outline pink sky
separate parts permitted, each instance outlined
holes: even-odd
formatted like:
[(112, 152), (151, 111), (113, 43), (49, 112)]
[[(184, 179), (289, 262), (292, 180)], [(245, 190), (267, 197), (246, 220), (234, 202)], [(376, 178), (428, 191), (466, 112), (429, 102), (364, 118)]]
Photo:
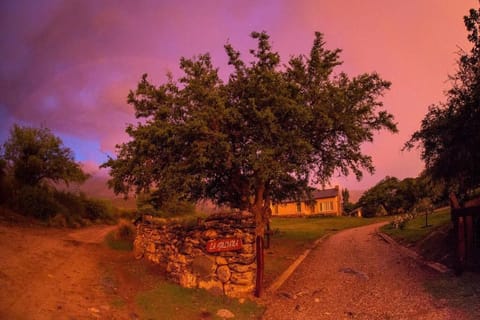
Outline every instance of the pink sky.
[(358, 182), (353, 178), (333, 177), (332, 184), (338, 183), (350, 189), (367, 189), (387, 175), (401, 178), (417, 176), (423, 168), (418, 152), (401, 152), (402, 145), (418, 127), (429, 106), (444, 99), (443, 93), (449, 87), (447, 75), (455, 72), (458, 48), (469, 49), (462, 17), (473, 7), (478, 8), (478, 0), (433, 0), (411, 1), (368, 0), (278, 1), (207, 1), (93, 1), (29, 1), (7, 0), (0, 3), (0, 138), (4, 141), (13, 122), (33, 126), (46, 125), (62, 138), (66, 145), (74, 149), (77, 159), (86, 163), (93, 170), (113, 152), (115, 144), (123, 142), (126, 138), (124, 131), (126, 123), (135, 122), (132, 109), (126, 103), (126, 96), (146, 71), (157, 84), (164, 82), (166, 71), (178, 72), (179, 57), (210, 52), (222, 75), (228, 72), (223, 46), (228, 41), (246, 56), (255, 43), (248, 37), (251, 31), (268, 31), (275, 49), (279, 51), (284, 62), (293, 54), (307, 53), (311, 47), (315, 30), (324, 33), (328, 49), (342, 48), (342, 69), (352, 76), (359, 73), (376, 71), (385, 79), (393, 83), (384, 100), (386, 109), (395, 115), (400, 132), (394, 135), (383, 131), (378, 134), (373, 144), (365, 145), (364, 150), (373, 157), (376, 173)]

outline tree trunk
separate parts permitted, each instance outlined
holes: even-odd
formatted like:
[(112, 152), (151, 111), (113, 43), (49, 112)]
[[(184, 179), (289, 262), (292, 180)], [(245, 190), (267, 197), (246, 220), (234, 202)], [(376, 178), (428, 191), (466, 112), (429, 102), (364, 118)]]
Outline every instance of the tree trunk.
[(264, 247), (263, 243), (264, 241), (263, 237), (259, 236), (256, 236), (256, 255), (257, 263), (256, 282), (255, 295), (256, 297), (260, 297), (262, 295), (263, 291), (264, 265)]
[(256, 227), (256, 259), (257, 263), (256, 280), (255, 296), (260, 297), (263, 291), (264, 266), (264, 237), (266, 226), (264, 217), (265, 213), (262, 206), (259, 208), (255, 206), (252, 211), (255, 215)]
[(267, 223), (268, 219), (269, 203), (267, 207), (266, 203), (270, 201), (264, 198), (265, 193), (266, 189), (264, 184), (259, 184), (256, 189), (255, 198), (253, 205), (251, 206), (251, 210), (255, 217), (256, 229), (256, 259), (257, 263), (256, 280), (255, 296), (260, 297), (263, 292), (264, 264), (264, 237)]

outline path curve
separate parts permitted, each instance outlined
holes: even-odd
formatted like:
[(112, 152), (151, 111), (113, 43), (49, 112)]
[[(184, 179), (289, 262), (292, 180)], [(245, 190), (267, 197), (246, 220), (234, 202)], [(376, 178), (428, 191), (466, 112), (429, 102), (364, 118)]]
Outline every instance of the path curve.
[(286, 282), (267, 300), (267, 310), (263, 318), (264, 320), (320, 319), (464, 319), (464, 314), (460, 311), (449, 308), (446, 304), (436, 300), (424, 289), (423, 283), (430, 278), (437, 276), (434, 271), (426, 268), (410, 257), (404, 255), (398, 248), (387, 243), (376, 232), (381, 224), (374, 224), (343, 231), (331, 236), (316, 247)]
[(65, 319), (128, 319), (128, 314), (124, 316), (110, 306), (110, 299), (105, 290), (103, 271), (99, 267), (99, 263), (107, 251), (101, 244), (106, 234), (112, 230), (115, 226), (94, 226), (73, 231), (66, 229), (52, 229), (32, 227), (7, 226), (0, 224), (0, 291), (0, 319), (38, 320)]

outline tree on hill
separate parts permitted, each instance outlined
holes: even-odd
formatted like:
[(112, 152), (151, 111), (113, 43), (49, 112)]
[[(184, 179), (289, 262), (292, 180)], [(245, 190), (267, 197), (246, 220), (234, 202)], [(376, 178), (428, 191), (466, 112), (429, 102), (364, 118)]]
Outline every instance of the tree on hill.
[(342, 205), (344, 213), (344, 214), (348, 214), (350, 212), (354, 209), (354, 205), (350, 202), (350, 193), (348, 189), (346, 188), (344, 188), (341, 193), (342, 195)]
[(374, 216), (378, 212), (378, 208), (381, 207), (389, 214), (394, 214), (411, 211), (420, 199), (427, 197), (433, 197), (433, 192), (427, 185), (424, 177), (414, 178), (407, 178), (400, 180), (395, 177), (391, 177), (387, 176), (363, 194), (357, 204), (363, 207), (363, 213), (367, 216)]
[(480, 162), (480, 35), (480, 10), (471, 9), (468, 16), (464, 16), (464, 21), (472, 47), (469, 52), (461, 51), (458, 63), (458, 70), (456, 74), (450, 77), (453, 86), (447, 93), (447, 102), (430, 106), (429, 110), (421, 124), (421, 128), (413, 134), (411, 138), (405, 145), (406, 150), (418, 146), (421, 150), (421, 157), (425, 162), (427, 174), (436, 180), (446, 184), (451, 191), (459, 192), (460, 196), (466, 195), (480, 186), (480, 170), (477, 169)]
[(192, 59), (181, 58), (180, 67), (184, 75), (177, 80), (170, 76), (167, 82), (157, 87), (144, 75), (135, 90), (129, 93), (128, 102), (134, 107), (137, 118), (142, 119), (137, 125), (129, 125), (126, 130), (132, 140), (117, 146), (117, 159), (110, 158), (103, 166), (110, 168), (111, 179), (110, 184), (116, 193), (141, 192), (153, 189), (167, 200), (170, 195), (193, 201), (207, 198), (218, 204), (251, 211), (255, 215), (257, 240), (257, 295), (260, 295), (263, 270), (263, 238), (270, 211), (270, 204), (290, 198), (300, 198), (310, 191), (309, 183), (325, 184), (336, 171), (346, 174), (352, 172), (360, 179), (363, 170), (373, 171), (372, 158), (361, 152), (361, 143), (372, 140), (374, 132), (383, 129), (397, 131), (392, 115), (382, 109), (380, 98), (390, 85), (376, 74), (364, 74), (351, 78), (343, 73), (334, 74), (335, 67), (341, 64), (339, 57), (340, 50), (327, 50), (321, 33), (317, 33), (309, 56), (300, 55), (291, 58), (286, 66), (281, 64), (279, 54), (272, 50), (267, 33), (252, 32), (251, 36), (258, 42), (257, 49), (249, 50), (254, 60), (248, 63), (241, 59), (240, 54), (228, 43), (225, 48), (233, 70), (227, 82), (221, 81), (208, 53)]
[(86, 180), (87, 176), (82, 170), (79, 164), (74, 161), (73, 153), (69, 148), (64, 146), (61, 139), (52, 134), (48, 128), (40, 128), (22, 127), (15, 124), (10, 132), (10, 136), (3, 146), (3, 153), (0, 158), (4, 161), (5, 170), (6, 174), (11, 174), (20, 185), (37, 186), (44, 182), (64, 182), (68, 184), (70, 182), (82, 182)]

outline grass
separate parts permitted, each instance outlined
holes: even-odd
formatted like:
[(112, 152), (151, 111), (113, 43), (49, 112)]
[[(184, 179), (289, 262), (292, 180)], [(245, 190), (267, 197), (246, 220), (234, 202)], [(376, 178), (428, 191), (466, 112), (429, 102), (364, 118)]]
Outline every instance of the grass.
[(117, 239), (115, 235), (115, 231), (112, 231), (106, 236), (105, 241), (106, 245), (110, 248), (115, 250), (124, 251), (132, 251), (133, 249), (133, 243), (131, 240)]
[(433, 297), (442, 301), (451, 307), (459, 309), (465, 312), (469, 319), (480, 319), (480, 306), (479, 302), (480, 294), (480, 275), (472, 273), (465, 273), (460, 277), (455, 277), (444, 275), (428, 281), (425, 285), (426, 289)]
[(166, 282), (163, 282), (155, 288), (144, 292), (138, 295), (136, 300), (137, 304), (141, 309), (141, 319), (222, 319), (215, 315), (219, 309), (228, 309), (235, 315), (235, 319), (259, 319), (264, 311), (263, 307), (251, 301), (246, 300), (243, 304), (237, 300), (221, 296), (216, 296), (202, 289), (190, 289)]
[(310, 218), (272, 218), (271, 225), (271, 229), (273, 232), (270, 249), (266, 249), (265, 254), (265, 285), (267, 287), (288, 268), (291, 263), (308, 248), (312, 246), (315, 240), (320, 238), (328, 233), (350, 228), (361, 226), (378, 222), (388, 221), (392, 217), (372, 218), (340, 217), (314, 217)]
[(381, 231), (389, 235), (403, 243), (408, 244), (413, 244), (423, 239), (432, 232), (450, 223), (451, 220), (450, 215), (450, 208), (443, 208), (433, 213), (428, 216), (428, 227), (425, 227), (425, 216), (418, 216), (411, 220), (407, 222), (403, 229), (394, 229), (391, 225), (387, 225), (381, 228)]

